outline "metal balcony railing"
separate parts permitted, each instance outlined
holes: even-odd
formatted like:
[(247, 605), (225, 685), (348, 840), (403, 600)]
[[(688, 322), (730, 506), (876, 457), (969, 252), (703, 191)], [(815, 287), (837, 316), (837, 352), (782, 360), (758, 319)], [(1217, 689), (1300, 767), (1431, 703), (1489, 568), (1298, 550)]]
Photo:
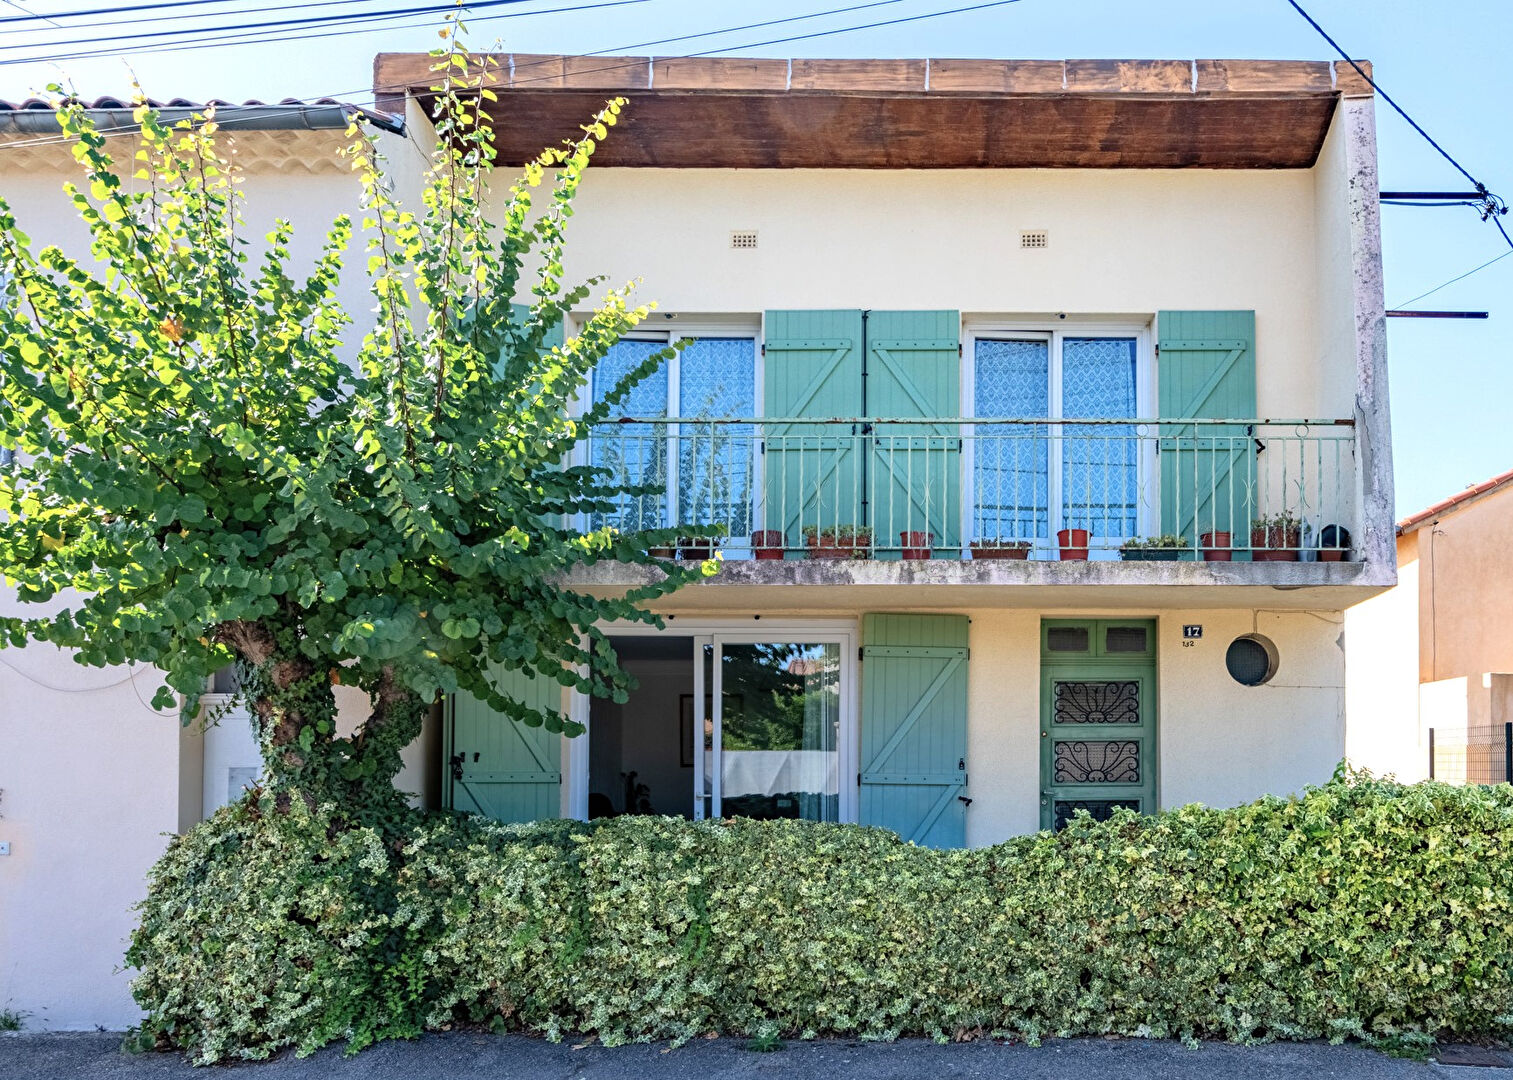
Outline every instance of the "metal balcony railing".
[(620, 484), (660, 486), (660, 494), (622, 497), (613, 512), (595, 515), (586, 524), (629, 530), (687, 525), (682, 556), (699, 559), (717, 547), (726, 558), (1050, 558), (1082, 557), (1136, 560), (1349, 560), (1355, 524), (1355, 431), (1349, 420), (972, 418), (880, 419), (631, 417), (597, 425), (589, 434), (587, 458)]

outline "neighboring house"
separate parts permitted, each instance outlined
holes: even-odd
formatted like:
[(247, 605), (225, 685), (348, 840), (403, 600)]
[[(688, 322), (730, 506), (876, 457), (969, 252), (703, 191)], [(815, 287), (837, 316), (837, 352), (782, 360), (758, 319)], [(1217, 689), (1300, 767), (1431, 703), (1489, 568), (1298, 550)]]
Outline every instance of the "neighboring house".
[[(658, 313), (603, 362), (586, 399), (669, 339), (693, 342), (584, 446), (584, 459), (668, 491), (627, 501), (594, 525), (692, 525), (682, 555), (721, 554), (721, 573), (664, 601), (667, 629), (607, 628), (640, 686), (622, 706), (516, 681), (516, 692), (571, 712), (590, 732), (572, 741), (512, 725), (467, 699), (445, 703), (400, 780), (422, 800), (511, 820), (627, 812), (798, 817), (879, 824), (926, 845), (980, 845), (1122, 806), (1143, 812), (1194, 801), (1224, 806), (1326, 780), (1341, 759), (1390, 757), (1377, 715), (1346, 713), (1344, 611), (1395, 583), (1373, 104), (1370, 87), (1346, 65), (1300, 62), (636, 59), (507, 56), (492, 109), (504, 168), (573, 133), (611, 93), (631, 100), (581, 189), (570, 233), (567, 276), (641, 280)], [(187, 826), (234, 794), (257, 763), (249, 735), (229, 718), (200, 740), (144, 709), (125, 673), (79, 671), (54, 650), (3, 653), (0, 785), (13, 856), (0, 862), (0, 993), (57, 1025), (118, 1021), (131, 1012), (110, 972), (160, 833)], [(254, 214), (294, 213), (304, 251), (356, 190), (334, 156), (341, 134), (287, 108), (289, 131), (238, 134), (253, 165), (246, 187)], [(0, 183), (33, 236), (78, 238), (56, 185), (69, 171), (62, 149), (0, 146)], [(428, 57), (385, 54), (375, 68), (380, 108), (405, 119), (407, 133), (381, 136), (404, 198), (427, 142)], [(1162, 533), (1185, 538), (1177, 562), (1120, 558), (1127, 540)], [(581, 575), (583, 587), (624, 591), (656, 571), (616, 563)], [(360, 277), (344, 282), (355, 311), (367, 309)]]
[(1431, 777), (1452, 782), (1479, 783), (1513, 782), (1513, 561), (1508, 550), (1513, 537), (1513, 470), (1469, 488), (1397, 523), (1399, 585), (1349, 612), (1350, 714), (1373, 714), (1400, 734), (1389, 741), (1403, 760), (1393, 771), (1406, 781)]

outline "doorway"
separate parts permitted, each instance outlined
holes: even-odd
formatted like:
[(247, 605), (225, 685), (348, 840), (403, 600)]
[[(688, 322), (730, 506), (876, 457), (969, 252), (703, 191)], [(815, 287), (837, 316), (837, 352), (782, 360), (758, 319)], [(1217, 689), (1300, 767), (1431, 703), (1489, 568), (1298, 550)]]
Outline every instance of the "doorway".
[(753, 618), (678, 622), (674, 631), (625, 624), (605, 628), (622, 664), (639, 682), (622, 704), (573, 693), (570, 712), (589, 729), (586, 738), (568, 740), (567, 805), (575, 816), (597, 817), (644, 812), (694, 818), (735, 817), (849, 821), (856, 817), (856, 665), (855, 624), (853, 620), (801, 620), (766, 623)]

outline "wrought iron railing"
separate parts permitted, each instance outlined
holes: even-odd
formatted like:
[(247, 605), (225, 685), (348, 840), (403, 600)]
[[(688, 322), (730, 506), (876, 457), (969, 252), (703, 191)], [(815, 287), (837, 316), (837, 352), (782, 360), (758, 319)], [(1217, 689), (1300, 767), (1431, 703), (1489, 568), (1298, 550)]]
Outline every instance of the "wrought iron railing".
[(587, 457), (622, 485), (658, 485), (659, 494), (622, 497), (615, 509), (586, 523), (626, 530), (687, 525), (683, 557), (702, 557), (717, 547), (728, 558), (1077, 558), (1124, 558), (1131, 561), (1265, 559), (1338, 561), (1351, 558), (1355, 504), (1354, 424), (1346, 420), (990, 419), (634, 418), (599, 424), (589, 435)]

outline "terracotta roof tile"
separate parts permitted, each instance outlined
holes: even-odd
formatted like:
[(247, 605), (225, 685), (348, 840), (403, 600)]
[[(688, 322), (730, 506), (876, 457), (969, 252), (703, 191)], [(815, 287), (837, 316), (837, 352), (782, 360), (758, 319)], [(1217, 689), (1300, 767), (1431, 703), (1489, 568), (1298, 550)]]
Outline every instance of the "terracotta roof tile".
[(1513, 484), (1513, 470), (1509, 470), (1464, 490), (1421, 511), (1407, 517), (1397, 523), (1396, 530), (1398, 535), (1410, 532), (1464, 503), (1481, 497), (1507, 485)]

